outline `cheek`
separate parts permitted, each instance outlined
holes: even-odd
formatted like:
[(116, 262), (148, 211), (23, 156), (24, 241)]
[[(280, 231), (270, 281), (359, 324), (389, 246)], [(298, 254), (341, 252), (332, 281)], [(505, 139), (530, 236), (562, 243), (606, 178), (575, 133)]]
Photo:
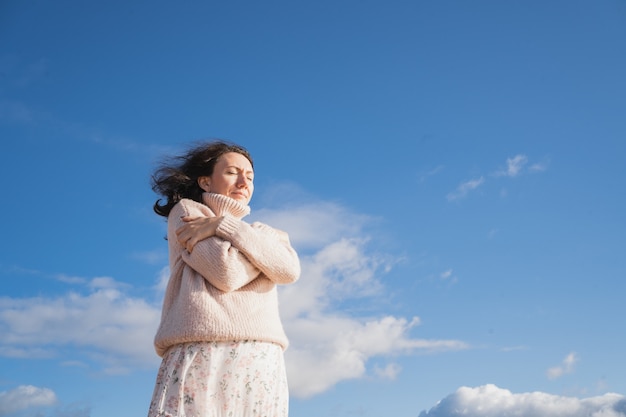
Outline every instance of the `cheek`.
[(231, 185), (226, 181), (222, 178), (219, 179), (213, 182), (213, 186), (212, 188), (215, 192), (224, 194), (230, 187)]

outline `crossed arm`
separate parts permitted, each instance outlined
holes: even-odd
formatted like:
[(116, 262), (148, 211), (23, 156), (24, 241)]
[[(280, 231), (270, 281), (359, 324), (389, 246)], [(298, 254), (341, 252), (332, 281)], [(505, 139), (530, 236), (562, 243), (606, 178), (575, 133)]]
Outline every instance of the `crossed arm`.
[[(181, 218), (185, 223), (185, 224), (176, 230), (177, 241), (191, 253), (196, 244), (200, 241), (216, 235), (216, 231), (219, 224), (223, 217), (199, 217), (185, 216)], [(283, 239), (288, 240), (288, 234), (281, 230), (273, 228), (274, 231)]]
[(286, 284), (296, 281), (300, 274), (300, 266), (297, 254), (291, 246), (287, 233), (258, 222), (251, 224), (228, 215), (224, 216), (212, 216), (202, 212), (196, 212), (190, 207), (191, 211), (183, 209), (170, 218), (172, 222), (170, 231), (172, 240), (176, 239), (182, 250), (182, 260), (203, 276), (216, 287), (224, 291), (235, 290), (257, 278), (261, 272), (276, 284)]

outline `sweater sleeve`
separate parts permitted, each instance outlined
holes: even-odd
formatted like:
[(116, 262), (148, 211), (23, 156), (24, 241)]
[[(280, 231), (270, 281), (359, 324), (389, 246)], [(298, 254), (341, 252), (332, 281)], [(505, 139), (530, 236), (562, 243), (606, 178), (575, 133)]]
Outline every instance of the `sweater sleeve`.
[(168, 238), (171, 250), (180, 253), (182, 261), (203, 276), (211, 285), (224, 292), (229, 292), (237, 290), (251, 282), (260, 275), (260, 271), (235, 247), (228, 241), (216, 235), (198, 242), (190, 254), (176, 239), (176, 230), (185, 223), (180, 216), (210, 217), (215, 215), (206, 207), (183, 201), (172, 208), (169, 218), (168, 227)]
[(299, 278), (301, 270), (298, 255), (291, 245), (286, 233), (277, 231), (271, 227), (259, 222), (251, 224), (230, 215), (226, 215), (216, 229), (216, 235), (228, 241), (236, 248), (243, 253), (250, 262), (272, 281), (278, 284), (288, 284), (294, 282)]

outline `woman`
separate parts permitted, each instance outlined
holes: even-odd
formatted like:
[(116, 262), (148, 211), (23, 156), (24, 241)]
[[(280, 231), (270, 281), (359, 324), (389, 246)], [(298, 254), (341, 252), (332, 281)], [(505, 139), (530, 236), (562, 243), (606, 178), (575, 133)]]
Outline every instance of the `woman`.
[(241, 219), (251, 212), (248, 205), (254, 190), (254, 174), (252, 158), (244, 147), (223, 142), (202, 143), (161, 166), (152, 177), (152, 189), (166, 199), (156, 201), (153, 211), (168, 218), (168, 233), (170, 276), (164, 298), (161, 321), (155, 337), (155, 350), (162, 358), (149, 411), (149, 417), (260, 416), (288, 416), (288, 394), (283, 352), (289, 344), (279, 317), (276, 285), (294, 283), (301, 273), (297, 254), (291, 246), (287, 234), (262, 223), (248, 223)]

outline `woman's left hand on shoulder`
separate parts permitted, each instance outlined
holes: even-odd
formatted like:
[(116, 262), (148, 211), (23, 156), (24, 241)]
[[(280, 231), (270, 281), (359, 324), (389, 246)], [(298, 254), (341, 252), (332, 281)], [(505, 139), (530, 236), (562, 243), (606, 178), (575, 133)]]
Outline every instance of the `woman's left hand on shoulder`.
[(198, 242), (213, 236), (215, 236), (217, 227), (222, 219), (222, 217), (196, 217), (187, 216), (180, 218), (186, 223), (176, 230), (177, 241), (191, 253), (194, 247)]

